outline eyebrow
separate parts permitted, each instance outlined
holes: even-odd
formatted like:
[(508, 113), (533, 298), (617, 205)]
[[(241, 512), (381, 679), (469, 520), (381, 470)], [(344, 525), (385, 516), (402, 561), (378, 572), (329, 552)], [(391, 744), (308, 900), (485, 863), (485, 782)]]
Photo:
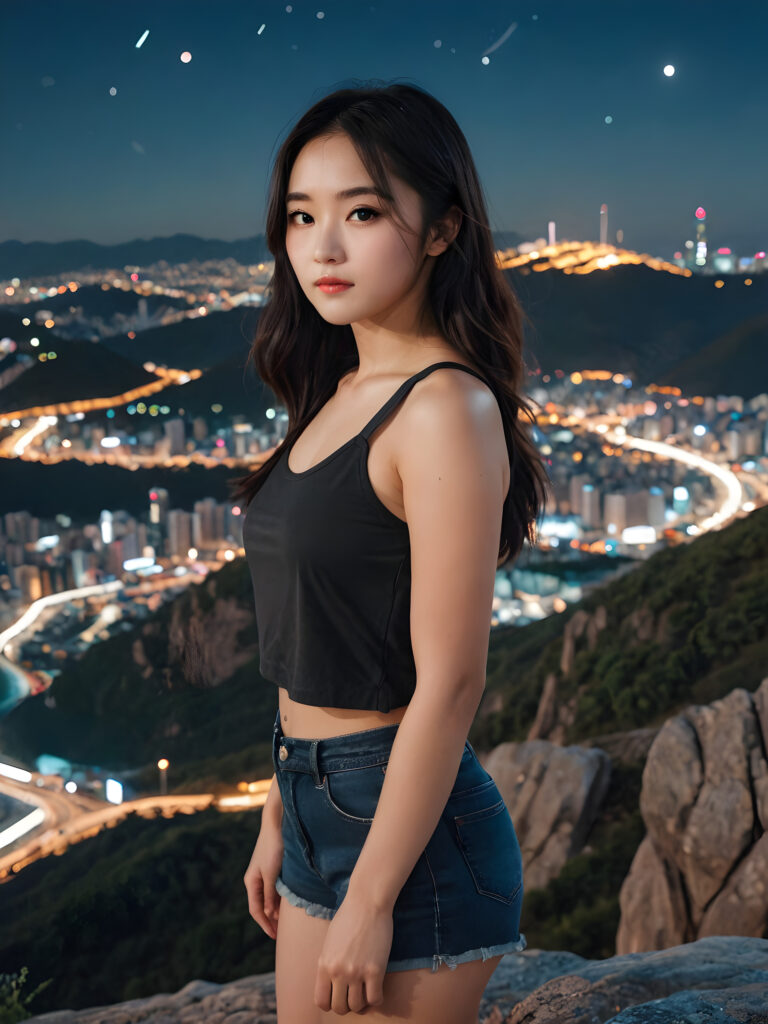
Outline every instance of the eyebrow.
[[(350, 198), (360, 195), (374, 195), (383, 199), (387, 198), (381, 190), (373, 186), (358, 186), (337, 192), (335, 198), (339, 200)], [(295, 200), (309, 201), (311, 198), (308, 194), (298, 191), (294, 191), (287, 194), (285, 199), (286, 203)]]

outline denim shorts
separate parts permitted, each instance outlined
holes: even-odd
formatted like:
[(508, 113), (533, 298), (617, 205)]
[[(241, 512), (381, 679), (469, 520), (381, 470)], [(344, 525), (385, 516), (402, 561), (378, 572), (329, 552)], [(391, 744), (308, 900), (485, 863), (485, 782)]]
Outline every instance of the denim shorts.
[[(453, 970), (457, 964), (525, 949), (528, 943), (519, 929), (523, 893), (521, 852), (513, 823), (493, 778), (482, 766), (467, 740), (455, 783), (435, 829), (393, 906), (393, 940), (386, 973), (428, 967), (435, 973), (443, 961)], [(312, 916), (332, 919), (340, 906), (376, 810), (391, 749), (399, 724), (322, 739), (304, 739), (283, 736), (278, 709), (273, 731), (272, 758), (283, 806), (282, 831), (284, 854), (276, 892)]]

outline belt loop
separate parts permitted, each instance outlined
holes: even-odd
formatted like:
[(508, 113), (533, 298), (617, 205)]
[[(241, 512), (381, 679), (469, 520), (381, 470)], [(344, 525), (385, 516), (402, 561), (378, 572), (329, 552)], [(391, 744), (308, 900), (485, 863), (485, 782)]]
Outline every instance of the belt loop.
[(309, 755), (309, 761), (314, 783), (317, 788), (320, 788), (322, 784), (322, 780), (319, 771), (317, 754), (318, 740), (313, 740), (310, 742)]

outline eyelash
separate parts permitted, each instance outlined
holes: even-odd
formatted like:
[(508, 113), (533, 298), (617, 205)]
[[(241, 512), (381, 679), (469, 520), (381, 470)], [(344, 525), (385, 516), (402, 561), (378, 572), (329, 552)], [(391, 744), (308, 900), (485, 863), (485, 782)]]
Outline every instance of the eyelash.
[[(363, 207), (359, 207), (352, 211), (351, 212), (350, 216), (355, 213), (363, 211), (374, 214), (373, 218), (366, 221), (361, 221), (357, 223), (371, 223), (380, 217), (381, 213), (373, 208)], [(286, 215), (289, 221), (298, 214), (302, 214), (306, 216), (312, 216), (301, 210), (293, 210)]]

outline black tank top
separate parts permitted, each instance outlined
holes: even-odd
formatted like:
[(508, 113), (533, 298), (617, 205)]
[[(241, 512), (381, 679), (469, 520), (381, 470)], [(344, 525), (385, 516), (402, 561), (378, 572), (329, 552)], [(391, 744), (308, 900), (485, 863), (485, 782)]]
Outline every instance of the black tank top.
[(262, 677), (286, 689), (291, 699), (305, 705), (384, 711), (408, 704), (415, 690), (416, 672), (410, 634), (410, 598), (411, 574), (408, 524), (388, 510), (372, 488), (367, 471), (368, 439), (420, 380), (440, 367), (457, 367), (488, 383), (478, 372), (458, 362), (444, 361), (427, 366), (404, 382), (358, 434), (303, 473), (288, 469), (289, 450), (285, 450), (248, 506), (243, 525), (244, 546), (253, 584)]

